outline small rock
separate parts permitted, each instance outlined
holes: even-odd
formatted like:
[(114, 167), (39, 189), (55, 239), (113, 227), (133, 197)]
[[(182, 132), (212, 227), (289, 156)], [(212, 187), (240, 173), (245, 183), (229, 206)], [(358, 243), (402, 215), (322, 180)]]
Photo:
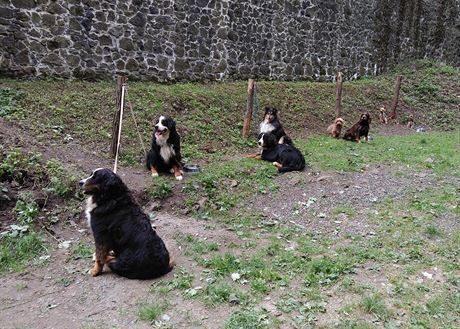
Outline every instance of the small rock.
[(233, 305), (237, 305), (241, 302), (240, 301), (237, 295), (233, 293), (231, 294), (230, 294), (229, 298), (228, 302)]
[(422, 275), (427, 278), (429, 279), (433, 279), (433, 274), (432, 274), (428, 272), (422, 272)]
[(317, 217), (321, 218), (325, 218), (326, 216), (326, 214), (324, 213), (319, 213)]
[(230, 184), (231, 187), (233, 188), (238, 186), (238, 181), (234, 180), (232, 180)]
[(241, 276), (240, 275), (239, 273), (233, 273), (231, 274), (231, 278), (234, 282), (235, 281), (239, 280)]
[(166, 314), (165, 314), (161, 316), (161, 320), (166, 322), (170, 321), (170, 316)]
[(427, 163), (434, 163), (434, 159), (430, 158), (428, 158), (424, 161)]

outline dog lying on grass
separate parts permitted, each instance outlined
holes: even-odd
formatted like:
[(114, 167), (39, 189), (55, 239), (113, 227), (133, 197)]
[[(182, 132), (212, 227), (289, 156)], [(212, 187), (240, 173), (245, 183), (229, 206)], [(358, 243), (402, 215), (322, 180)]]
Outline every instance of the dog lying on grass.
[(276, 136), (270, 133), (260, 133), (259, 138), (258, 145), (263, 149), (259, 159), (272, 162), (274, 166), (278, 167), (278, 172), (281, 173), (293, 171), (302, 171), (305, 167), (305, 160), (303, 156), (299, 150), (292, 145), (282, 144), (277, 143)]
[(172, 270), (173, 263), (163, 241), (152, 228), (149, 218), (141, 209), (134, 200), (126, 185), (122, 181), (119, 176), (108, 169), (96, 169), (88, 178), (81, 180), (79, 184), (88, 198), (85, 212), (95, 240), (96, 252), (96, 259), (93, 267), (90, 272), (93, 277), (102, 273), (105, 263), (116, 274), (132, 279), (149, 279), (161, 276)]
[(327, 133), (334, 138), (339, 138), (344, 122), (345, 121), (341, 118), (336, 118), (332, 124), (327, 128)]
[(353, 141), (360, 142), (361, 137), (365, 137), (366, 142), (368, 142), (368, 136), (371, 120), (370, 114), (368, 112), (361, 114), (360, 119), (360, 120), (345, 132), (343, 139)]

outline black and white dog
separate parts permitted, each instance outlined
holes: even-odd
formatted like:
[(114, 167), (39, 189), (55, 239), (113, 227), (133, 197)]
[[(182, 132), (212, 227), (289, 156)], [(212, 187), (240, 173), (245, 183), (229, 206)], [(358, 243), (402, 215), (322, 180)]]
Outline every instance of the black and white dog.
[(263, 149), (260, 158), (263, 160), (272, 162), (278, 169), (278, 172), (282, 173), (286, 172), (295, 171), (302, 171), (305, 167), (305, 161), (304, 157), (300, 151), (292, 145), (284, 144), (279, 144), (276, 139), (275, 135), (271, 133), (260, 133), (259, 136), (258, 145)]
[(260, 124), (259, 129), (259, 133), (271, 133), (275, 136), (278, 143), (281, 144), (292, 144), (292, 140), (287, 135), (284, 130), (279, 120), (277, 115), (278, 111), (275, 107), (266, 107), (263, 121)]
[(154, 133), (152, 139), (151, 148), (147, 155), (146, 164), (148, 169), (151, 173), (152, 177), (157, 177), (159, 172), (166, 173), (174, 173), (177, 180), (183, 180), (182, 159), (180, 149), (180, 137), (176, 130), (176, 123), (172, 118), (165, 116), (160, 116), (155, 123)]
[(79, 184), (88, 198), (85, 213), (94, 237), (96, 250), (94, 266), (90, 272), (93, 277), (102, 273), (105, 264), (112, 270), (119, 275), (132, 279), (149, 279), (158, 277), (167, 273), (173, 268), (174, 263), (163, 241), (152, 227), (149, 218), (135, 201), (130, 192), (119, 176), (109, 169), (100, 168), (93, 171), (90, 177), (81, 180)]

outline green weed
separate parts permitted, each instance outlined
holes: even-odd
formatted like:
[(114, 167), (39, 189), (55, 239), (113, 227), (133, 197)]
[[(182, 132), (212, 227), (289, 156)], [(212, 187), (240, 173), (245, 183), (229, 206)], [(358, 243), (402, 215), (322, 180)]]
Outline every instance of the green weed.
[(5, 234), (0, 236), (0, 273), (8, 271), (22, 271), (28, 263), (46, 251), (46, 244), (40, 235), (32, 231), (27, 231), (27, 232), (16, 235)]
[(169, 304), (165, 303), (152, 303), (150, 304), (142, 305), (139, 310), (138, 315), (141, 320), (146, 321), (152, 324), (157, 320), (160, 315), (164, 313), (169, 306)]
[(252, 309), (244, 309), (235, 312), (230, 316), (225, 325), (225, 329), (273, 329), (279, 327), (279, 323), (275, 318), (271, 317), (268, 313)]

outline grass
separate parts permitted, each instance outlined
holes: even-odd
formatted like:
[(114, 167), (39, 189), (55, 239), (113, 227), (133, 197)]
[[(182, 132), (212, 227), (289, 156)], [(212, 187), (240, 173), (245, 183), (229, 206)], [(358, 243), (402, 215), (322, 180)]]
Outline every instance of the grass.
[(229, 318), (225, 324), (225, 329), (240, 329), (244, 328), (246, 329), (250, 329), (279, 328), (279, 323), (276, 319), (265, 312), (252, 309), (247, 309), (234, 312)]
[(375, 315), (379, 320), (386, 321), (389, 317), (389, 311), (386, 306), (384, 300), (381, 296), (377, 295), (371, 295), (369, 296), (365, 296), (360, 303), (360, 307), (362, 308), (364, 312)]
[(21, 271), (25, 269), (28, 264), (39, 256), (46, 252), (46, 245), (42, 237), (36, 232), (31, 231), (20, 234), (5, 234), (0, 237), (0, 273), (15, 271)]
[(139, 310), (138, 315), (141, 320), (146, 321), (152, 324), (154, 324), (156, 320), (158, 320), (159, 316), (163, 314), (167, 309), (170, 306), (165, 302), (166, 303), (162, 303), (156, 302), (158, 303), (143, 304), (145, 305), (140, 306)]
[[(177, 245), (184, 260), (170, 274), (152, 283), (148, 298), (157, 302), (142, 302), (137, 311), (140, 319), (154, 325), (174, 326), (179, 320), (171, 316), (171, 324), (160, 323), (162, 314), (171, 308), (171, 314), (181, 314), (185, 304), (191, 315), (184, 327), (196, 321), (228, 328), (324, 327), (351, 328), (455, 328), (460, 326), (460, 284), (459, 279), (460, 231), (457, 224), (460, 196), (457, 182), (459, 177), (458, 131), (421, 133), (402, 136), (379, 136), (371, 127), (372, 142), (358, 144), (317, 136), (333, 117), (334, 85), (325, 83), (260, 81), (258, 85), (260, 103), (280, 107), (283, 124), (305, 155), (311, 171), (360, 172), (375, 164), (397, 167), (396, 176), (415, 171), (428, 175), (427, 184), (401, 186), (397, 197), (377, 201), (363, 208), (345, 202), (333, 205), (331, 212), (336, 218), (343, 214), (352, 219), (349, 232), (331, 232), (318, 226), (318, 218), (307, 212), (298, 218), (298, 226), (279, 215), (275, 220), (260, 211), (249, 209), (255, 198), (267, 200), (284, 188), (285, 177), (309, 193), (312, 176), (279, 176), (271, 164), (243, 157), (255, 146), (254, 139), (243, 140), (240, 135), (246, 90), (245, 82), (161, 85), (148, 83), (129, 83), (129, 93), (144, 141), (147, 145), (151, 136), (152, 118), (161, 113), (171, 113), (177, 120), (182, 139), (185, 163), (200, 163), (203, 172), (197, 175), (187, 175), (184, 181), (177, 183), (171, 175), (154, 178), (145, 192), (148, 198), (183, 204), (194, 218), (186, 218), (207, 231), (207, 240), (186, 227), (165, 241), (169, 245)], [(110, 82), (90, 83), (75, 81), (22, 81), (0, 79), (0, 116), (19, 123), (38, 137), (37, 141), (47, 145), (75, 142), (82, 151), (106, 153), (114, 104), (113, 86)], [(1, 145), (0, 172), (2, 187), (13, 181), (30, 186), (66, 202), (47, 213), (41, 212), (34, 197), (21, 196), (15, 211), (15, 222), (30, 226), (28, 231), (3, 235), (0, 245), (0, 272), (21, 270), (46, 251), (47, 245), (33, 229), (38, 217), (64, 216), (79, 211), (74, 195), (75, 179), (58, 160), (44, 161), (41, 155)], [(458, 69), (421, 61), (401, 70), (405, 75), (401, 96), (401, 119), (414, 110), (418, 123), (447, 130), (456, 125), (458, 100), (452, 96), (458, 85), (460, 75)], [(380, 104), (388, 105), (395, 79), (391, 74), (377, 78), (345, 83), (344, 110), (346, 122), (354, 122), (357, 112), (366, 109), (375, 115)], [(143, 156), (129, 115), (124, 125), (121, 162), (138, 168)], [(73, 259), (91, 257), (93, 247), (81, 241), (70, 250)], [(202, 312), (219, 315), (222, 322), (201, 318)], [(64, 276), (56, 283), (67, 287), (74, 281)], [(340, 319), (332, 321), (327, 317), (337, 311)], [(171, 103), (182, 104), (183, 110), (172, 109)], [(286, 206), (291, 206), (289, 194), (285, 192)], [(320, 197), (314, 207), (321, 207)]]
[(460, 162), (460, 155), (456, 150), (460, 142), (458, 132), (438, 132), (434, 133), (414, 134), (402, 136), (381, 137), (366, 144), (359, 144), (323, 137), (316, 137), (310, 138), (305, 142), (299, 144), (301, 150), (305, 152), (307, 161), (315, 168), (337, 171), (357, 171), (364, 170), (367, 165), (375, 163), (387, 164), (398, 163), (417, 170), (431, 169), (438, 173), (451, 172), (458, 175), (457, 167)]

